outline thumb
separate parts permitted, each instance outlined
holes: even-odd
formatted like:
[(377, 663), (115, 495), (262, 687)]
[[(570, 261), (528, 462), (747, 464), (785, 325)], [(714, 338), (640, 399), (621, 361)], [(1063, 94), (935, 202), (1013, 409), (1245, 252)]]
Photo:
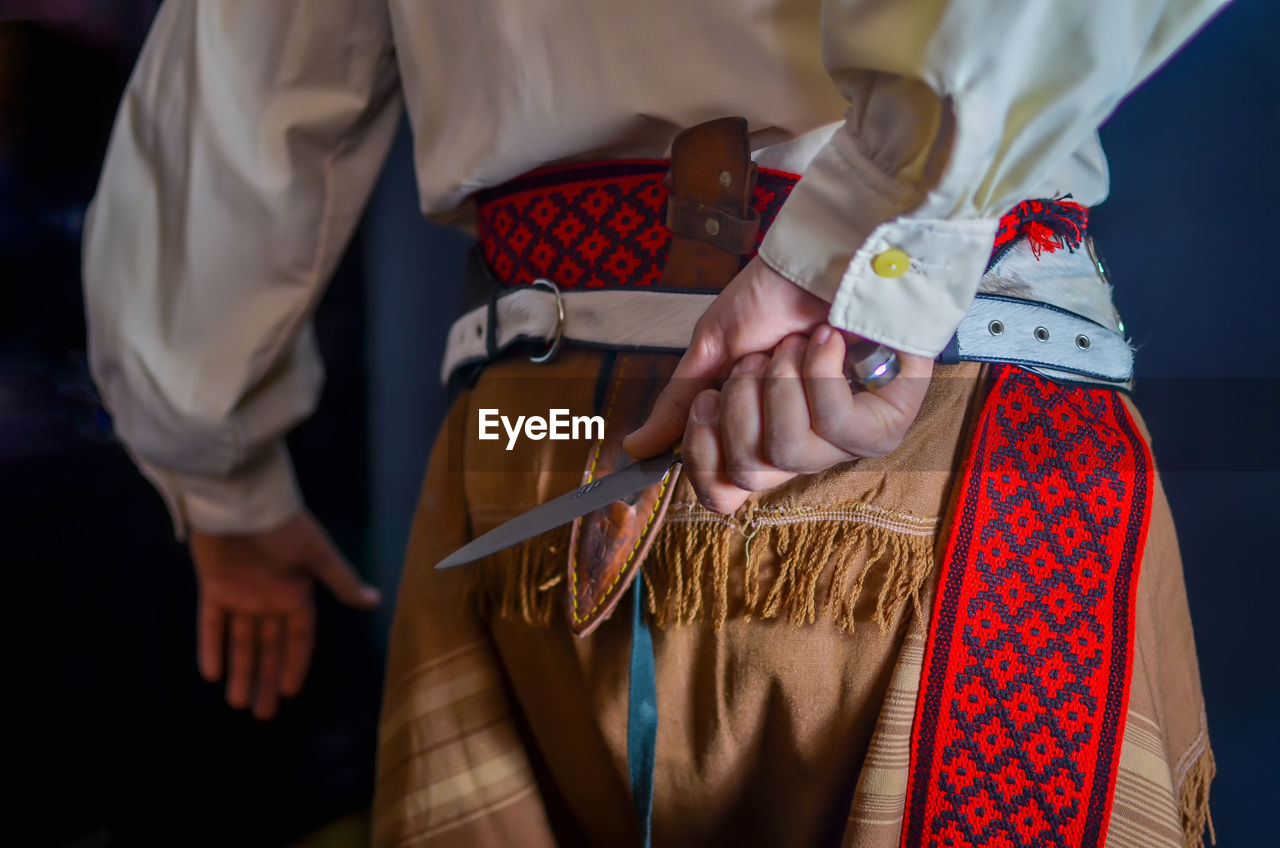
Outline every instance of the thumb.
[(356, 572), (332, 544), (326, 540), (309, 559), (305, 565), (316, 580), (326, 586), (340, 602), (357, 609), (368, 610), (377, 606), (381, 599), (381, 594), (376, 588), (363, 582)]
[(644, 423), (624, 439), (622, 446), (629, 455), (637, 459), (649, 458), (671, 448), (683, 435), (691, 406), (696, 396), (705, 389), (713, 387), (715, 380), (729, 365), (719, 330), (704, 331), (698, 330), (666, 386), (660, 394)]

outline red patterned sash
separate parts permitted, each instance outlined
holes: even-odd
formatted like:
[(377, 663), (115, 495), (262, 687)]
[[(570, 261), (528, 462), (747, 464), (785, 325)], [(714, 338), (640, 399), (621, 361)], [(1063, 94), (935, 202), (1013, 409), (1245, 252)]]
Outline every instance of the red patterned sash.
[[(491, 272), (503, 285), (526, 285), (539, 278), (552, 280), (563, 289), (644, 287), (654, 285), (661, 275), (671, 236), (665, 225), (667, 160), (613, 160), (556, 165), (540, 168), (476, 193), (478, 242)], [(1016, 244), (1026, 239), (1037, 253), (1079, 248), (1086, 233), (1088, 209), (1062, 198), (1024, 201), (1001, 217), (989, 266)], [(761, 168), (758, 173), (752, 205), (761, 218), (757, 247), (801, 177), (783, 171)]]
[[(662, 182), (670, 164), (665, 160), (629, 160), (550, 166), (526, 174), (497, 187), (476, 193), (479, 245), (494, 275), (508, 285), (527, 284), (540, 277), (552, 279), (563, 289), (651, 286), (659, 280), (672, 233), (664, 226), (667, 190)], [(762, 217), (757, 242), (761, 241), (799, 178), (793, 174), (760, 168), (755, 188), (753, 207)]]
[(1101, 846), (1105, 839), (1127, 706), (1132, 658), (1135, 592), (1150, 508), (1153, 476), (1149, 451), (1116, 391), (1061, 386), (1016, 368), (1002, 366), (985, 403), (963, 475), (928, 640), (913, 734), (902, 846), (999, 846)]

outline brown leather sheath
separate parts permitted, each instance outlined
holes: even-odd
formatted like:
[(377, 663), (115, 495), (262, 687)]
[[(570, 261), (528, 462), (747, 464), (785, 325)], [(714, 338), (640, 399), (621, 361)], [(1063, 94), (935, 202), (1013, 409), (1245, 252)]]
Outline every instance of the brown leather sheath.
[[(750, 160), (746, 119), (734, 117), (715, 120), (684, 130), (673, 142), (670, 170), (665, 181), (669, 192), (666, 224), (673, 234), (659, 287), (710, 290), (721, 290), (737, 273), (743, 256), (754, 251), (760, 221), (752, 206), (757, 167)], [(669, 503), (679, 471), (678, 463), (663, 482), (574, 521), (568, 555), (569, 614), (572, 631), (583, 637), (611, 614), (644, 560)], [(588, 483), (633, 461), (621, 448), (622, 439), (643, 422), (678, 361), (677, 355), (619, 353), (613, 363), (603, 392), (604, 437), (590, 450), (582, 482)]]

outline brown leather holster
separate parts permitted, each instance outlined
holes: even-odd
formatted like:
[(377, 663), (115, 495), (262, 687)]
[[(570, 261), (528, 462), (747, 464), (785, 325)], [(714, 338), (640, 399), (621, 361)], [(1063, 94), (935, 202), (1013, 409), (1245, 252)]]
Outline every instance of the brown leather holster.
[[(746, 120), (735, 117), (714, 120), (685, 130), (673, 142), (670, 168), (665, 183), (669, 191), (666, 224), (673, 235), (659, 288), (719, 291), (737, 274), (743, 256), (754, 252), (760, 222), (752, 204), (757, 171), (750, 159)], [(610, 615), (641, 566), (665, 514), (680, 470), (677, 463), (663, 482), (574, 521), (568, 555), (569, 614), (572, 632), (584, 637)], [(589, 452), (582, 482), (588, 483), (633, 461), (620, 446), (624, 437), (643, 423), (679, 359), (669, 354), (619, 353), (603, 376), (602, 413), (606, 421), (604, 436)]]

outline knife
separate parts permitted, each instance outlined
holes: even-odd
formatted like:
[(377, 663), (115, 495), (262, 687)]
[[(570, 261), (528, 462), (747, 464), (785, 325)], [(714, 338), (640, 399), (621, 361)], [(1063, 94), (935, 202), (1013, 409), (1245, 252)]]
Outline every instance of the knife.
[(438, 570), (472, 562), (538, 535), (632, 494), (639, 492), (664, 479), (679, 460), (678, 448), (661, 455), (639, 461), (540, 505), (481, 535), (453, 553), (436, 565)]
[[(641, 491), (664, 479), (681, 458), (678, 444), (673, 450), (658, 456), (639, 461), (538, 506), (478, 537), (454, 552), (434, 567), (442, 569), (463, 565), (485, 557), (576, 519), (610, 503)], [(848, 347), (844, 371), (847, 379), (868, 389), (875, 390), (891, 382), (900, 371), (896, 354), (875, 342), (860, 341)]]

